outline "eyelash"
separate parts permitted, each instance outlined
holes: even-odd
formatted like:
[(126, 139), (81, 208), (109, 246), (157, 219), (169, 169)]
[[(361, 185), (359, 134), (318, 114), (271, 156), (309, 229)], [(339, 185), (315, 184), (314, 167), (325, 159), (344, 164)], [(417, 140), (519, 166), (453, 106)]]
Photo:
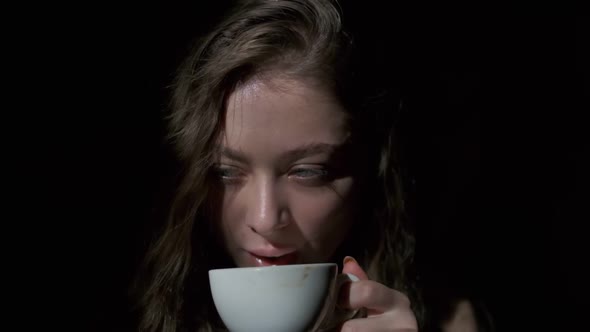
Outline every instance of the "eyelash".
[[(329, 172), (325, 169), (307, 168), (300, 168), (298, 169), (294, 169), (294, 170), (290, 172), (290, 174), (295, 175), (301, 178), (323, 178), (321, 179), (327, 178)], [(301, 176), (302, 172), (304, 175), (305, 173), (310, 174), (311, 172), (311, 176)]]
[[(288, 177), (300, 182), (305, 185), (322, 185), (330, 180), (330, 171), (324, 167), (320, 168), (305, 168), (301, 167), (299, 168), (294, 168), (287, 173)], [(219, 165), (212, 168), (212, 173), (214, 178), (228, 185), (238, 184), (243, 180), (244, 174), (238, 167), (226, 165)]]
[(236, 183), (240, 181), (243, 174), (237, 167), (224, 165), (221, 165), (213, 167), (212, 172), (215, 178), (220, 180), (224, 183), (228, 184), (232, 184)]

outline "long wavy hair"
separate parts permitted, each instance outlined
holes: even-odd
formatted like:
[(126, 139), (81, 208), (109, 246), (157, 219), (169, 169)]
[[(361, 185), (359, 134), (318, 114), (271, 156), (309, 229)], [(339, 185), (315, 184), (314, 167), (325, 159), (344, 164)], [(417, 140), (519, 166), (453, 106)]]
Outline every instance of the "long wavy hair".
[(227, 97), (241, 84), (255, 77), (277, 73), (293, 79), (313, 80), (336, 96), (349, 114), (352, 132), (366, 176), (361, 205), (363, 220), (356, 220), (353, 226), (354, 239), (343, 243), (334, 257), (338, 262), (346, 255), (353, 255), (372, 279), (404, 292), (410, 297), (419, 316), (419, 304), (413, 284), (410, 267), (413, 259), (414, 241), (405, 223), (401, 184), (395, 152), (394, 117), (399, 104), (398, 94), (373, 72), (380, 70), (372, 44), (344, 27), (342, 10), (337, 2), (326, 0), (253, 0), (239, 2), (235, 9), (205, 38), (201, 40), (179, 70), (173, 88), (169, 120), (169, 136), (182, 169), (167, 220), (147, 254), (137, 280), (136, 289), (141, 331), (203, 331), (222, 330), (223, 326), (214, 308), (208, 286), (207, 270), (232, 265), (218, 243), (207, 213), (211, 169), (217, 141), (223, 127)]

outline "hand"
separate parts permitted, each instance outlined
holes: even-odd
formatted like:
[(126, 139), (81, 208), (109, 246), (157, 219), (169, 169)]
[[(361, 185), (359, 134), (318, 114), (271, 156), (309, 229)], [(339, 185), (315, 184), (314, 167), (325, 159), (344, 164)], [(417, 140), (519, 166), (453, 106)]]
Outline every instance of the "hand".
[(363, 270), (356, 261), (351, 257), (345, 257), (344, 262), (343, 273), (349, 273), (359, 277), (360, 281), (347, 283), (343, 285), (340, 291), (339, 305), (345, 308), (356, 309), (366, 308), (367, 314), (367, 318), (357, 318), (344, 322), (339, 330), (342, 332), (365, 331), (385, 331), (414, 332), (418, 331), (416, 318), (410, 306), (410, 301), (406, 295), (400, 292), (374, 281), (371, 281)]

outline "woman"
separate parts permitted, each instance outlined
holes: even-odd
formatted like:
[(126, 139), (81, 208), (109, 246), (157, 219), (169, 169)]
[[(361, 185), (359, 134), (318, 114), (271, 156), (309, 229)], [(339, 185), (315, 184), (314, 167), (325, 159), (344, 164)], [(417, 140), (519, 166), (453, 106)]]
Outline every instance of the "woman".
[(408, 271), (413, 252), (413, 241), (402, 222), (403, 204), (394, 155), (393, 116), (398, 101), (370, 73), (377, 63), (367, 45), (358, 44), (356, 36), (344, 28), (340, 10), (335, 2), (322, 0), (255, 0), (242, 2), (195, 50), (178, 73), (170, 118), (170, 136), (183, 169), (169, 218), (159, 238), (147, 255), (145, 269), (140, 276), (141, 331), (203, 331), (224, 329), (209, 295), (207, 271), (213, 268), (323, 262), (343, 262), (342, 272), (355, 274), (362, 280), (342, 287), (339, 305), (352, 308), (365, 308), (367, 317), (350, 320), (342, 325), (341, 330), (417, 331), (416, 311), (419, 307)]

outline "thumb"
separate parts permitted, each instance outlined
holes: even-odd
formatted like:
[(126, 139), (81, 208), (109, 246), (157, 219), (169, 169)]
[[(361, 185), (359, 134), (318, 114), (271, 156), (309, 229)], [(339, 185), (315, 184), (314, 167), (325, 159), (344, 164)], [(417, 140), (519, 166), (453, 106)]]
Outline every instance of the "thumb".
[(365, 272), (354, 258), (350, 256), (346, 256), (344, 259), (342, 273), (347, 273), (352, 274), (356, 276), (361, 280), (367, 280), (369, 279), (366, 273)]

